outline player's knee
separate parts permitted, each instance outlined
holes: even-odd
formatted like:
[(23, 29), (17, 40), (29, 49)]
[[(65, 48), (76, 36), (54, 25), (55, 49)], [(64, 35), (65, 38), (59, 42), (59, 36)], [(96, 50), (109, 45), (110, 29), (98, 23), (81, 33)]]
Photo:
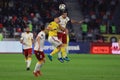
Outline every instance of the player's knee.
[(43, 59), (43, 63), (45, 63), (46, 59), (44, 57)]
[(29, 53), (28, 58), (31, 58), (33, 56), (30, 54)]
[(60, 50), (62, 45), (58, 45), (60, 46), (57, 46), (57, 49)]

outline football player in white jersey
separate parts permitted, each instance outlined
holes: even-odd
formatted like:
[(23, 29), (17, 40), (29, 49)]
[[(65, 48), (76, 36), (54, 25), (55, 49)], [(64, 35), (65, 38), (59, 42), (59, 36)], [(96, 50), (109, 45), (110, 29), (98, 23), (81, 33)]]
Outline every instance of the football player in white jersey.
[(26, 66), (28, 71), (29, 70), (30, 70), (31, 61), (32, 51), (33, 37), (33, 33), (31, 33), (29, 27), (26, 27), (25, 32), (24, 31), (21, 35), (20, 41), (23, 46), (23, 53), (25, 57), (27, 66)]
[[(69, 18), (67, 12), (65, 11), (63, 12), (62, 12), (61, 16), (59, 18), (60, 22), (58, 23), (67, 30), (66, 32), (62, 31), (60, 31), (58, 32), (58, 36), (59, 40), (61, 40), (64, 45), (65, 47), (66, 45), (66, 55), (68, 53), (67, 46), (68, 48), (69, 40), (68, 29), (66, 29), (66, 24), (67, 26), (68, 21), (71, 21), (71, 23), (80, 24), (84, 21), (83, 20), (79, 21), (74, 20)], [(58, 60), (63, 63), (64, 61), (62, 57), (61, 52), (59, 52), (58, 55)]]
[(33, 73), (35, 77), (39, 77), (37, 76), (41, 75), (40, 69), (44, 63), (45, 61), (45, 55), (43, 51), (45, 39), (45, 28), (43, 27), (41, 27), (41, 30), (38, 34), (35, 41), (34, 51), (35, 55), (38, 60), (38, 62), (37, 62)]

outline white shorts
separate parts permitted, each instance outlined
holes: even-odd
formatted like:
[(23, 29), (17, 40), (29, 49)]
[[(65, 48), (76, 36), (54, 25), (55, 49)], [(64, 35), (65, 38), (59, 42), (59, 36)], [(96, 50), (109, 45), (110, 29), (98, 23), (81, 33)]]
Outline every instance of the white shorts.
[(63, 43), (57, 38), (59, 37), (51, 36), (53, 37), (48, 37), (48, 41), (55, 47), (57, 47), (61, 45)]

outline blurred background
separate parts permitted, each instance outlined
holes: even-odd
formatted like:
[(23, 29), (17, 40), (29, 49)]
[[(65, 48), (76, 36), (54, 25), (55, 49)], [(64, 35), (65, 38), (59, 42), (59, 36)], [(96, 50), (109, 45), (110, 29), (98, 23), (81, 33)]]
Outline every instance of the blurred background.
[(120, 32), (120, 0), (18, 0), (1, 0), (0, 3), (0, 40), (5, 40), (3, 41), (10, 40), (19, 40), (21, 34), (26, 26), (29, 26), (31, 30), (34, 34), (36, 36), (37, 32), (38, 33), (41, 26), (46, 26), (52, 19), (54, 15), (59, 14), (60, 14), (59, 6), (60, 4), (64, 4), (66, 5), (66, 9), (68, 12), (68, 16), (72, 19), (79, 20), (77, 21), (84, 20), (84, 22), (80, 25), (71, 24), (69, 21), (67, 27), (69, 30), (70, 41), (75, 42), (110, 42), (110, 41), (114, 42), (118, 41), (118, 35)]

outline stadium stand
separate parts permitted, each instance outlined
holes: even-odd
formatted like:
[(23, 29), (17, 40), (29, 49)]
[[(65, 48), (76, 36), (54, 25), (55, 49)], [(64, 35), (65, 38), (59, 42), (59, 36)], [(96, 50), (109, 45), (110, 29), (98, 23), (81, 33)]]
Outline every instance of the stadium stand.
[(83, 15), (85, 19), (85, 23), (88, 27), (88, 35), (85, 36), (88, 36), (91, 31), (92, 35), (95, 35), (95, 39), (97, 39), (97, 37), (98, 37), (102, 34), (116, 34), (120, 31), (117, 30), (117, 26), (114, 25), (113, 20), (114, 14), (117, 6), (119, 2), (118, 0), (79, 0), (80, 7)]
[(47, 23), (51, 21), (53, 16), (57, 14), (59, 14), (59, 12), (58, 8), (59, 4), (64, 3), (64, 1), (62, 0), (18, 0), (20, 1), (16, 0), (1, 0), (0, 5), (0, 28), (3, 33), (4, 37), (7, 38), (15, 38), (16, 36), (20, 36), (20, 33), (25, 30), (23, 29), (27, 26), (29, 26), (31, 29), (31, 31), (35, 32), (39, 31), (40, 27)]
[[(22, 31), (24, 31), (25, 26), (29, 26), (32, 32), (35, 34), (39, 31), (40, 27), (45, 25), (51, 21), (53, 16), (60, 13), (59, 9), (58, 8), (59, 4), (69, 2), (68, 0), (18, 0), (1, 0), (0, 5), (0, 32), (3, 33), (4, 38), (19, 38)], [(91, 41), (101, 38), (101, 36), (100, 35), (104, 33), (108, 34), (108, 33), (112, 34), (116, 34), (119, 32), (117, 28), (119, 26), (114, 25), (113, 20), (114, 13), (119, 2), (118, 0), (77, 0), (79, 3), (80, 8), (79, 8), (82, 13), (83, 18), (84, 16), (85, 22), (80, 26), (85, 26), (86, 24), (87, 28), (86, 33), (82, 32), (85, 30), (81, 27), (79, 29), (80, 34), (74, 33), (77, 31), (74, 31), (74, 30), (71, 23), (69, 21), (68, 25), (70, 36), (70, 41), (80, 41), (86, 39), (87, 41)], [(79, 36), (80, 40), (77, 40)], [(105, 31), (102, 33), (103, 29)], [(72, 0), (69, 1), (72, 2)], [(69, 7), (71, 6), (66, 6)], [(106, 25), (106, 29), (105, 27)]]

